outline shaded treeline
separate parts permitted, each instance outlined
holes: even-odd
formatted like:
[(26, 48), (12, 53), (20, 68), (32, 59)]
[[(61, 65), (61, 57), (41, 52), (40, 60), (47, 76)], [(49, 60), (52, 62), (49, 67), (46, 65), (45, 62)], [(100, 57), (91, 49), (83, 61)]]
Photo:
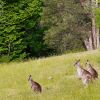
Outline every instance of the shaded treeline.
[[(14, 60), (21, 60), (26, 59), (30, 57), (35, 57), (46, 56), (54, 54), (57, 54), (64, 53), (71, 50), (87, 50), (89, 46), (88, 39), (90, 37), (92, 25), (92, 18), (88, 15), (91, 15), (92, 11), (91, 7), (86, 6), (84, 5), (89, 3), (87, 2), (82, 2), (79, 0), (29, 0), (0, 0), (0, 61), (3, 62), (8, 62)], [(98, 9), (96, 10), (97, 14), (97, 18), (98, 28), (100, 24), (98, 21), (99, 19), (99, 11)], [(93, 45), (94, 47), (94, 43), (92, 43)], [(92, 49), (96, 49), (96, 46), (95, 48)], [(91, 12), (90, 14), (88, 13)]]

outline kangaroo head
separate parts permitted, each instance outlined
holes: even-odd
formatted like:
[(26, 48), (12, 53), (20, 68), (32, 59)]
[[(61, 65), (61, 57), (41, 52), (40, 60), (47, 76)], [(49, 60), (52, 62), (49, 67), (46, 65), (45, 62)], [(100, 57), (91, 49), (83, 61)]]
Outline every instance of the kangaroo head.
[(86, 63), (86, 64), (89, 68), (92, 67), (88, 59)]
[(32, 75), (29, 75), (28, 81), (30, 81), (32, 79)]
[(75, 67), (79, 67), (80, 65), (80, 59), (76, 61), (74, 65)]
[(88, 59), (86, 62), (86, 65), (89, 65), (90, 63)]

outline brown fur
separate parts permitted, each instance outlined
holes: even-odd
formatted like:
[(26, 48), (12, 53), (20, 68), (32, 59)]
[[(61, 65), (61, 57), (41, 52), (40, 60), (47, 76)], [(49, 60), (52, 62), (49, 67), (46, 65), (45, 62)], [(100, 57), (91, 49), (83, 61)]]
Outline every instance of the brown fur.
[(88, 69), (88, 70), (91, 74), (94, 79), (97, 78), (98, 78), (98, 73), (97, 72), (89, 62), (87, 59), (87, 64), (86, 62)]
[(77, 69), (78, 77), (82, 79), (83, 84), (86, 85), (91, 81), (92, 81), (92, 77), (91, 73), (83, 68), (82, 67), (80, 64), (80, 60), (76, 61), (75, 65)]
[(34, 81), (33, 80), (31, 75), (30, 74), (28, 81), (30, 81), (31, 87), (33, 91), (37, 93), (37, 92), (41, 93), (42, 92), (42, 88), (40, 84)]

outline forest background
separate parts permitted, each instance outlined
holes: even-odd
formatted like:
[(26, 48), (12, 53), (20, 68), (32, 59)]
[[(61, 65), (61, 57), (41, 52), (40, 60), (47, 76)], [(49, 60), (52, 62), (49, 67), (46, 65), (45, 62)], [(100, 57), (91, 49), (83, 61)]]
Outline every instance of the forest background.
[(61, 54), (71, 52), (81, 51), (88, 50), (92, 50), (100, 48), (100, 31), (99, 33), (100, 25), (100, 0), (48, 0), (0, 0), (0, 62), (20, 61), (25, 60), (30, 58), (34, 58), (48, 56)]

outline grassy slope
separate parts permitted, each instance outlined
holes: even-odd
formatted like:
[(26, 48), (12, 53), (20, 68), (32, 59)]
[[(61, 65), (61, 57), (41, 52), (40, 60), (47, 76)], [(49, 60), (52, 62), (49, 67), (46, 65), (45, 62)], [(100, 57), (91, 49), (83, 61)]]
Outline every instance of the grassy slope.
[[(75, 59), (81, 59), (82, 66), (88, 58), (90, 60), (93, 65), (95, 65), (95, 67), (98, 71), (100, 74), (100, 51), (92, 51), (90, 52), (84, 52), (80, 53), (68, 54), (60, 56), (56, 56), (42, 59), (35, 60), (31, 60), (23, 63), (19, 63), (1, 64), (0, 67), (0, 100), (100, 100), (100, 80), (96, 80), (94, 83), (87, 87), (84, 87), (81, 81), (77, 79), (76, 73), (76, 69), (73, 66)], [(32, 74), (33, 78), (43, 86), (43, 93), (41, 94), (36, 94), (30, 89), (30, 85), (27, 80), (28, 80), (28, 75), (31, 74)], [(49, 79), (49, 77), (53, 77), (53, 79)]]

